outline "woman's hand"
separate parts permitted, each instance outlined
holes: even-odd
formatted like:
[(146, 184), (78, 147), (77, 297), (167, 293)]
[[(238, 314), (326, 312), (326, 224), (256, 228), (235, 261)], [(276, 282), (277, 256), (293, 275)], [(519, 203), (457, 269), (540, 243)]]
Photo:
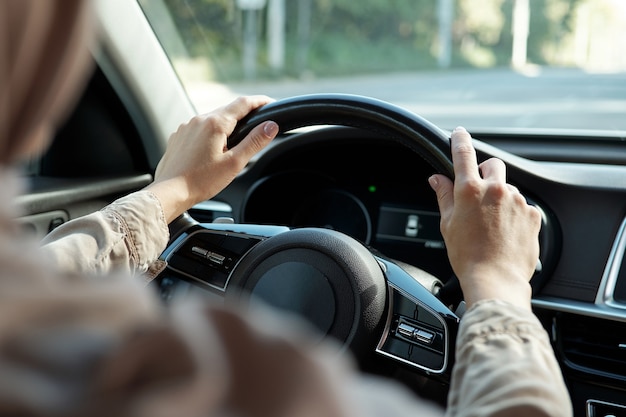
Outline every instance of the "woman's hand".
[(464, 128), (456, 128), (452, 134), (451, 145), (455, 176), (455, 182), (442, 175), (434, 175), (428, 180), (436, 193), (441, 214), (441, 228), (452, 267), (458, 278), (468, 307), (483, 299), (499, 299), (530, 309), (531, 289), (529, 283), (537, 263), (539, 252), (538, 235), (541, 222), (540, 212), (528, 204), (520, 192), (513, 186), (506, 183), (506, 167), (501, 160), (493, 158), (478, 165), (475, 151), (469, 134)]
[(251, 111), (270, 102), (270, 98), (263, 96), (250, 96), (239, 98), (227, 105), (210, 113), (196, 116), (186, 123), (181, 125), (169, 139), (166, 151), (157, 167), (154, 182), (146, 188), (155, 194), (161, 203), (168, 223), (197, 203), (211, 198), (225, 188), (246, 165), (251, 158), (268, 144), (278, 133), (279, 127), (275, 122), (267, 121), (258, 126), (236, 146), (231, 149), (227, 149), (227, 139), (234, 129), (237, 123)]

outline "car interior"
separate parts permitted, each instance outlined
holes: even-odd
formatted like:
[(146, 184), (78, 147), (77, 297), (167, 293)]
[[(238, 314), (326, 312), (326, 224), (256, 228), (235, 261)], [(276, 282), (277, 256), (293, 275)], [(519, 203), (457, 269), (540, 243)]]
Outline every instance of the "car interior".
[[(229, 141), (232, 147), (262, 120), (277, 119), (282, 131), (225, 190), (211, 200), (200, 203), (170, 225), (171, 241), (161, 256), (169, 265), (149, 286), (166, 302), (198, 294), (217, 303), (254, 297), (303, 317), (328, 337), (336, 338), (354, 354), (362, 371), (399, 380), (420, 395), (445, 405), (454, 358), (455, 334), (464, 311), (463, 297), (447, 257), (440, 231), (437, 201), (426, 180), (435, 172), (453, 175), (448, 142), (450, 131), (395, 104), (369, 97), (330, 92), (292, 97), (268, 105), (241, 122)], [(576, 416), (626, 416), (626, 130), (531, 130), (498, 128), (471, 131), (480, 161), (496, 156), (507, 164), (508, 179), (541, 211), (540, 258), (532, 282), (534, 312), (547, 330), (570, 393)], [(23, 164), (29, 187), (18, 200), (24, 229), (41, 237), (64, 222), (100, 209), (115, 199), (149, 184), (170, 132), (197, 112), (138, 2), (116, 0), (95, 2), (101, 41), (93, 50), (94, 68), (77, 105), (42, 157)]]

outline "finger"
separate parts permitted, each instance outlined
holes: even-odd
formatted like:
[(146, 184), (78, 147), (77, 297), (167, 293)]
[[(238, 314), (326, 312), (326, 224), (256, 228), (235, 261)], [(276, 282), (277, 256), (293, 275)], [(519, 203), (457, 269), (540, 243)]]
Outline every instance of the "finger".
[(520, 194), (521, 196), (521, 193), (517, 187), (513, 185), (509, 184), (507, 184), (507, 188), (512, 192), (510, 193), (516, 194)]
[(279, 125), (273, 121), (267, 121), (257, 126), (237, 145), (230, 150), (234, 156), (241, 159), (246, 162), (250, 160), (255, 155), (271, 142), (271, 140), (275, 138), (279, 131)]
[(482, 179), (489, 179), (494, 180), (500, 182), (506, 182), (506, 166), (503, 161), (497, 158), (491, 158), (479, 165), (479, 170), (482, 175)]
[(262, 95), (256, 95), (252, 96), (243, 96), (236, 99), (223, 108), (225, 115), (233, 117), (238, 121), (250, 113), (251, 111), (263, 106), (273, 101), (270, 97)]
[(475, 150), (472, 144), (472, 139), (469, 133), (462, 127), (458, 127), (452, 132), (451, 139), (451, 150), (454, 167), (455, 176), (458, 178), (473, 179), (479, 179), (477, 159)]
[(447, 218), (449, 213), (452, 211), (454, 202), (453, 184), (451, 180), (444, 175), (439, 174), (435, 174), (428, 179), (430, 185), (436, 194), (440, 212), (442, 218)]

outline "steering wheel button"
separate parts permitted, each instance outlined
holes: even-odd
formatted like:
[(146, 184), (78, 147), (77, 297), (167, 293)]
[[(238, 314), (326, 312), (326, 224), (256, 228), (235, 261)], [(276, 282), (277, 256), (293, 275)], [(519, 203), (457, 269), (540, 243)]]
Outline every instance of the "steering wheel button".
[(424, 330), (420, 329), (416, 329), (413, 334), (413, 338), (418, 341), (429, 344), (431, 344), (435, 337), (434, 333)]
[(435, 333), (431, 331), (421, 328), (415, 325), (409, 323), (400, 318), (398, 325), (396, 329), (396, 334), (401, 336), (414, 342), (431, 345), (435, 338)]
[(416, 331), (415, 327), (412, 326), (406, 323), (400, 323), (397, 329), (397, 333), (407, 338), (412, 339)]
[(217, 253), (213, 252), (209, 252), (206, 254), (206, 258), (210, 261), (218, 265), (222, 265), (223, 264), (226, 257)]
[(226, 256), (220, 254), (197, 246), (193, 246), (191, 250), (192, 253), (208, 260), (212, 263), (218, 265), (223, 265), (226, 259)]
[(208, 250), (195, 246), (191, 249), (192, 253), (202, 257), (204, 257), (206, 258), (209, 252)]

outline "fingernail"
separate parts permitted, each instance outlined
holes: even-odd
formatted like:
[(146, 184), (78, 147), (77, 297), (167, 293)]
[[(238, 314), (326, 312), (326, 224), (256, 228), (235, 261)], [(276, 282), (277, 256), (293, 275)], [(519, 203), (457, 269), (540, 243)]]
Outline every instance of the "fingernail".
[(439, 181), (437, 177), (436, 176), (432, 176), (428, 178), (428, 181), (431, 187), (436, 190), (439, 185)]
[(454, 130), (454, 132), (462, 132), (467, 130), (462, 126), (457, 126)]
[(270, 121), (268, 121), (263, 128), (265, 134), (269, 137), (274, 137), (278, 132), (279, 128), (276, 122)]

